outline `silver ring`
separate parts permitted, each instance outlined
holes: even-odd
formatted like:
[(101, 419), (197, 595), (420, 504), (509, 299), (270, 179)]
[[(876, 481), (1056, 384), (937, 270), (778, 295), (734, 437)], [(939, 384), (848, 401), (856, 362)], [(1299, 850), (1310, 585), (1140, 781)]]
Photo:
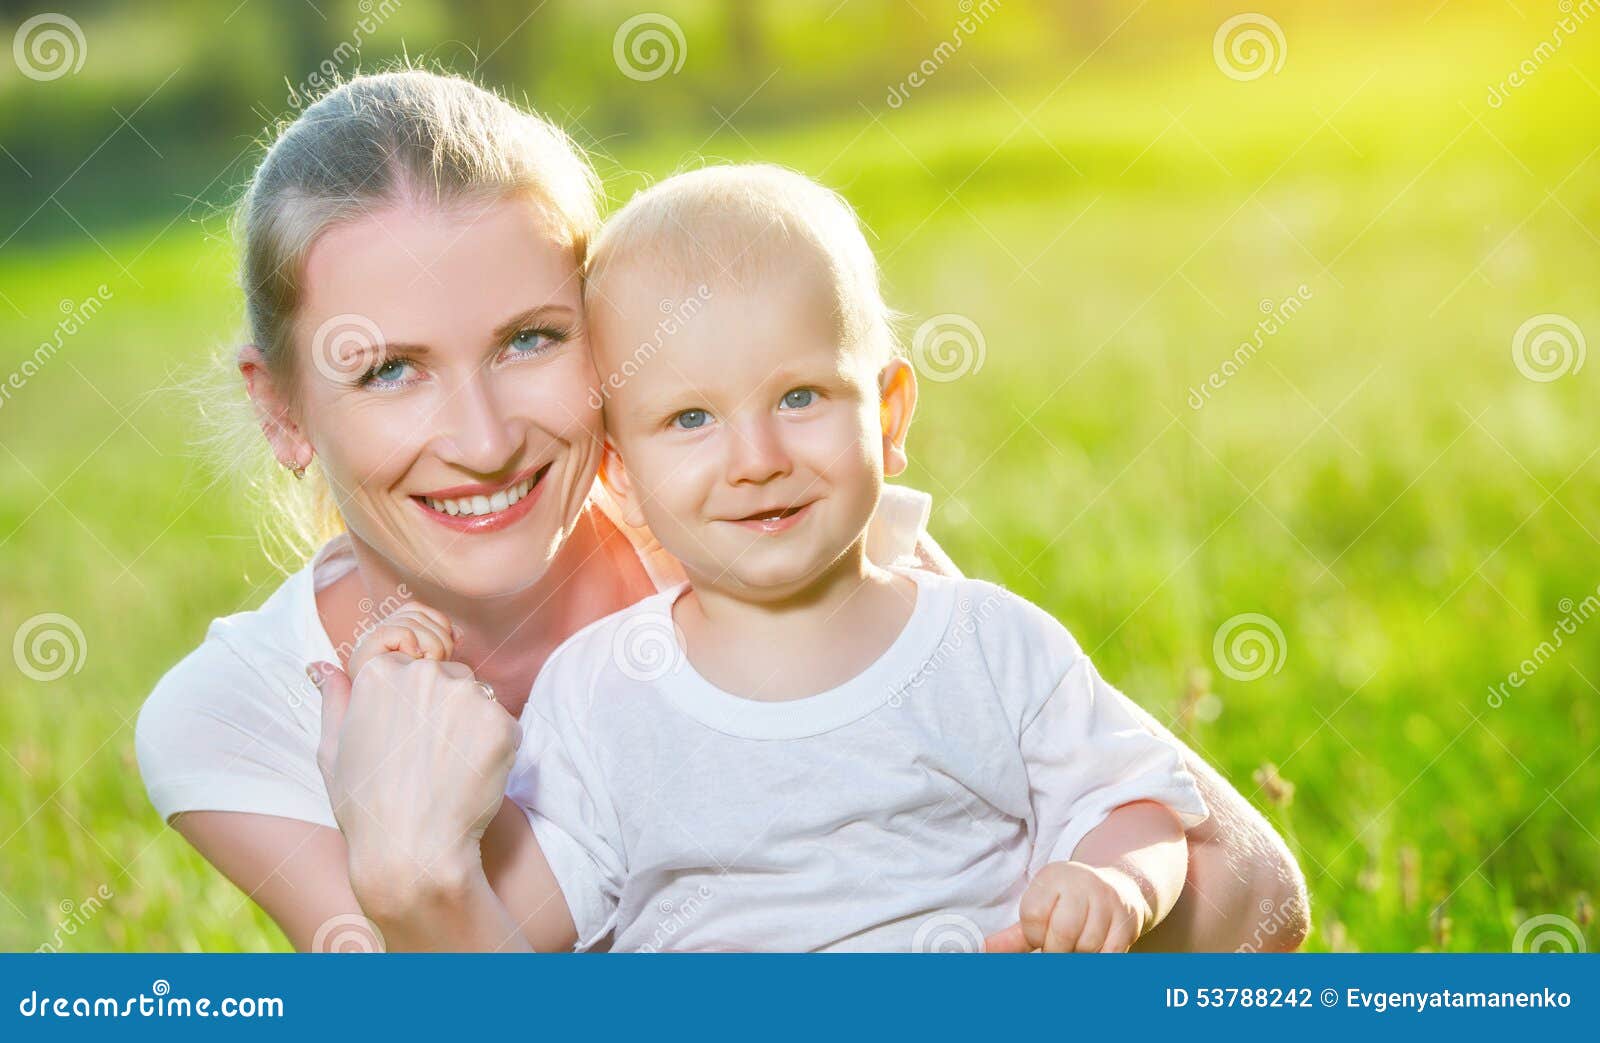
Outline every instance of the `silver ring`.
[(496, 695), (493, 686), (487, 682), (479, 680), (475, 682), (488, 700), (492, 701), (496, 701)]

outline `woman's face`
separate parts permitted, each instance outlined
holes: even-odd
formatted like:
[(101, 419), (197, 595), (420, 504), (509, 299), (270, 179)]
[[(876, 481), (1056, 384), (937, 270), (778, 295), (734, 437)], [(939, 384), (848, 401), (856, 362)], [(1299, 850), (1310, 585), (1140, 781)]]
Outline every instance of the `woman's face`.
[(579, 274), (573, 250), (551, 233), (550, 219), (528, 201), (512, 200), (451, 210), (405, 205), (391, 206), (324, 232), (307, 254), (294, 346), (300, 425), (331, 485), (352, 534), (400, 571), (467, 596), (494, 596), (519, 591), (541, 578), (589, 493), (600, 457), (601, 413), (592, 405), (595, 377), (584, 333)]

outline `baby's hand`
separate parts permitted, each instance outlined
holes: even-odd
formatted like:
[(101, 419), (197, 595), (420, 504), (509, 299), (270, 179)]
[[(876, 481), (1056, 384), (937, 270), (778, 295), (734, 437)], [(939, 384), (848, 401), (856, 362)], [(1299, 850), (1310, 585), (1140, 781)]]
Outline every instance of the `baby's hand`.
[(1020, 922), (986, 940), (986, 950), (992, 952), (1040, 950), (1051, 953), (1068, 952), (1126, 952), (1142, 934), (1143, 926), (1154, 919), (1147, 900), (1136, 882), (1124, 872), (1070, 861), (1050, 863), (1031, 881), (1020, 902)]
[(429, 659), (442, 662), (452, 659), (458, 632), (441, 612), (415, 601), (409, 601), (391, 613), (361, 638), (348, 663), (347, 673), (353, 680), (368, 662), (385, 653), (396, 652), (418, 659)]

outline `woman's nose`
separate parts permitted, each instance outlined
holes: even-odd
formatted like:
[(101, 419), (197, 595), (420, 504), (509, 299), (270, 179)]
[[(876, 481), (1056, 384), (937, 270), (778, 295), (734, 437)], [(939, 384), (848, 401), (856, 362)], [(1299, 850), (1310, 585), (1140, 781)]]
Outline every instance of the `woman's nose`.
[(487, 474), (500, 470), (508, 463), (517, 446), (508, 422), (490, 386), (489, 373), (480, 369), (469, 379), (454, 387), (440, 409), (440, 417), (445, 434), (440, 443), (440, 454), (450, 462), (472, 471)]
[(760, 484), (790, 473), (792, 464), (781, 435), (771, 417), (764, 417), (750, 423), (729, 426), (727, 478), (730, 484)]

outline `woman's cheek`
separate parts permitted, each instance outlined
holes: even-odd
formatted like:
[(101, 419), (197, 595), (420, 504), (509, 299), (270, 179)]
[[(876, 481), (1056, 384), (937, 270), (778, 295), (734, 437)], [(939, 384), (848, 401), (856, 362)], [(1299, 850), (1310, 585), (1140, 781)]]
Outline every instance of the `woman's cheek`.
[(368, 489), (377, 491), (389, 488), (402, 478), (437, 425), (436, 410), (428, 405), (428, 396), (372, 393), (357, 400), (348, 409), (328, 411), (329, 420), (321, 432), (322, 462), (331, 481), (348, 498)]
[(524, 385), (527, 389), (522, 412), (538, 426), (570, 442), (601, 439), (604, 434), (604, 401), (589, 352), (584, 344), (577, 342), (562, 347), (560, 355), (545, 366), (534, 366)]

